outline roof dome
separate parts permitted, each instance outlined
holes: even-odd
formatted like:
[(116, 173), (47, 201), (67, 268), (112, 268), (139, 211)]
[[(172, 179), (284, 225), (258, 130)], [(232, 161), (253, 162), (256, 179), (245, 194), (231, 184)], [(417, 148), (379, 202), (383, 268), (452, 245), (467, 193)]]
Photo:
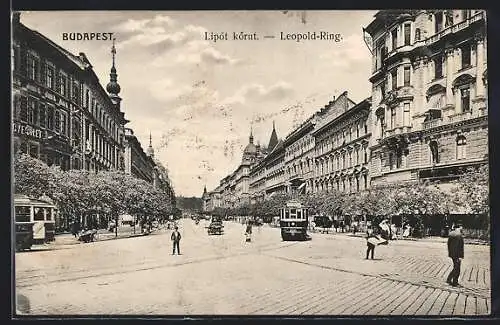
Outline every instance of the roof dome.
[(107, 92), (111, 94), (119, 94), (121, 90), (121, 88), (119, 84), (115, 81), (111, 81), (107, 84), (106, 88)]
[(245, 147), (244, 152), (245, 153), (249, 154), (253, 154), (257, 153), (257, 147), (252, 143), (250, 143)]

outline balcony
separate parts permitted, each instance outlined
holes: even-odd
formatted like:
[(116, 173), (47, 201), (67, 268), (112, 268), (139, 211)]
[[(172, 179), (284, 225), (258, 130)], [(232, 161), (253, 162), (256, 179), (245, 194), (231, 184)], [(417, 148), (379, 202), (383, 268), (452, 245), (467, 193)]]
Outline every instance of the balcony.
[(439, 119), (434, 119), (429, 121), (423, 122), (423, 128), (424, 130), (431, 129), (435, 127), (437, 127), (443, 125), (443, 119), (441, 118), (437, 118)]
[(486, 116), (486, 110), (477, 110), (475, 111), (469, 111), (454, 115), (451, 116), (447, 119), (449, 119), (448, 123), (455, 123), (471, 119), (478, 118), (484, 116)]
[(475, 22), (480, 21), (478, 20), (484, 19), (484, 12), (479, 12), (466, 20), (446, 28), (425, 40), (425, 43), (427, 46), (438, 41), (445, 36), (449, 34), (455, 33), (464, 29), (468, 27)]

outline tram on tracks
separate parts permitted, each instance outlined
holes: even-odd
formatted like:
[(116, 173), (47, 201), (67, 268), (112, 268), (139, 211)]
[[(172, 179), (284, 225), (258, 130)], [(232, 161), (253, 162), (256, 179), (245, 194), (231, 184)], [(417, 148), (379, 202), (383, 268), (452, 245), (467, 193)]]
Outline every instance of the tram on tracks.
[(16, 250), (23, 250), (30, 249), (33, 244), (43, 244), (55, 240), (55, 220), (57, 211), (57, 207), (51, 202), (49, 198), (34, 199), (24, 195), (14, 195), (14, 212), (16, 235)]
[(312, 238), (307, 234), (308, 222), (308, 208), (304, 206), (301, 202), (293, 200), (292, 201), (288, 201), (282, 209), (280, 209), (280, 220), (281, 236), (284, 241), (295, 240), (309, 240)]

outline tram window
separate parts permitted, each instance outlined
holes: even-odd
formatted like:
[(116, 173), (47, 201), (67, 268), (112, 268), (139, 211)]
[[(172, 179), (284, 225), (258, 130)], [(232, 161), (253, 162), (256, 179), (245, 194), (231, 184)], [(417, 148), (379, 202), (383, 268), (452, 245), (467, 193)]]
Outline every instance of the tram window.
[(44, 220), (51, 221), (52, 219), (52, 209), (50, 208), (46, 208), (46, 219)]
[(290, 209), (290, 216), (291, 218), (295, 218), (296, 216), (296, 209)]
[(35, 207), (34, 210), (34, 220), (37, 221), (43, 221), (44, 219), (44, 210), (43, 208), (39, 208)]
[(297, 219), (302, 219), (302, 214), (300, 209), (298, 209), (297, 212)]
[(30, 207), (26, 206), (16, 206), (15, 208), (15, 212), (16, 222), (29, 222), (30, 220)]
[(288, 219), (289, 217), (289, 210), (285, 210), (285, 219)]

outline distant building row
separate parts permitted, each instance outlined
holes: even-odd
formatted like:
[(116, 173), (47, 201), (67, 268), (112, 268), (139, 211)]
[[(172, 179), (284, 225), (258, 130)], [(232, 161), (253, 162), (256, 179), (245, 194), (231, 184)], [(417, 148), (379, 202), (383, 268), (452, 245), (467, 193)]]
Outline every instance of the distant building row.
[(20, 13), (14, 13), (13, 18), (12, 60), (13, 136), (15, 152), (21, 151), (52, 165), (60, 166), (63, 170), (82, 169), (95, 171), (104, 170), (122, 170), (166, 190), (175, 205), (175, 194), (166, 170), (154, 157), (154, 153), (151, 143), (146, 154), (131, 129), (124, 127), (129, 122), (121, 110), (120, 86), (117, 81), (117, 75), (115, 65), (115, 48), (113, 43), (110, 81), (104, 89), (101, 85), (90, 63), (84, 53), (74, 55), (41, 34), (24, 26), (20, 21)]
[(345, 92), (314, 114), (282, 140), (277, 140), (275, 127), (267, 150), (254, 146), (252, 134), (243, 154), (242, 162), (235, 172), (224, 178), (215, 190), (203, 193), (204, 211), (213, 211), (216, 207), (229, 208), (261, 200), (275, 192), (302, 192), (311, 193), (337, 190), (349, 193), (355, 193), (373, 186), (425, 180), (446, 182), (455, 178), (467, 168), (488, 163), (487, 71), (486, 48), (486, 16), (484, 10), (385, 10), (377, 13), (374, 19), (364, 31), (369, 38), (368, 45), (372, 54), (371, 97), (355, 104)]

